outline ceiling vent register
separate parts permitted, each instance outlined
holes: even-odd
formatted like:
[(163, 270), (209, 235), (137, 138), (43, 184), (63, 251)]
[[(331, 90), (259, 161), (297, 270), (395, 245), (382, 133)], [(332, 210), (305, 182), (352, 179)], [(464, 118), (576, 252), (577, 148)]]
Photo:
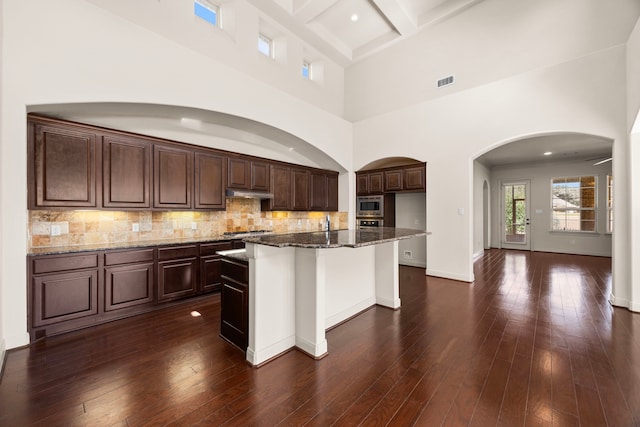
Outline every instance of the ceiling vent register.
[(453, 84), (455, 79), (453, 74), (449, 76), (445, 77), (438, 80), (437, 83), (437, 88), (439, 88)]

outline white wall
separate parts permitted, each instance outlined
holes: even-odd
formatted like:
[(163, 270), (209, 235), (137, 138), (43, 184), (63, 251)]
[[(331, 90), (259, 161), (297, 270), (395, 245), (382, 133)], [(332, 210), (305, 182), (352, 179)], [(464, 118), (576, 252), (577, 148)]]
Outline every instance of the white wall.
[[(614, 140), (614, 157), (626, 160), (627, 138), (625, 119), (625, 47), (619, 46), (509, 78), (370, 118), (355, 123), (354, 138), (354, 166), (356, 170), (375, 159), (396, 156), (416, 158), (428, 162), (427, 230), (433, 233), (427, 240), (427, 254), (428, 274), (472, 282), (473, 226), (472, 219), (473, 199), (473, 159), (495, 147), (523, 137), (564, 131), (598, 135)], [(617, 254), (622, 265), (628, 265), (627, 237), (623, 234), (618, 240)], [(614, 176), (627, 177), (627, 165), (620, 160), (613, 164)], [(620, 197), (615, 216), (623, 221), (626, 215), (626, 197)], [(623, 179), (616, 181), (616, 194), (626, 194)], [(615, 272), (621, 284), (627, 280), (624, 268)], [(392, 76), (387, 76), (390, 81), (397, 80)]]
[[(492, 168), (491, 173), (491, 185), (494, 190), (491, 199), (492, 219), (492, 237), (493, 247), (501, 247), (502, 233), (500, 200), (502, 183), (526, 180), (530, 181), (530, 194), (529, 203), (531, 224), (530, 233), (531, 250), (536, 251), (602, 256), (610, 257), (612, 253), (612, 235), (606, 233), (606, 177), (611, 174), (612, 167), (610, 162), (597, 166), (593, 166), (593, 162), (579, 161), (572, 162), (556, 162), (533, 165), (518, 165)], [(595, 175), (597, 179), (597, 233), (551, 232), (551, 178)], [(624, 226), (619, 229), (624, 230)]]
[[(396, 227), (426, 230), (426, 193), (398, 193), (395, 195), (396, 221)], [(426, 268), (426, 236), (399, 241), (399, 261), (401, 265), (405, 265)], [(411, 255), (410, 258), (404, 251), (410, 251)]]
[[(319, 105), (325, 104), (321, 98), (312, 103), (298, 98), (210, 57), (147, 29), (83, 0), (64, 0), (53, 2), (42, 0), (3, 0), (3, 47), (0, 76), (1, 80), (0, 179), (0, 203), (2, 210), (0, 222), (2, 265), (0, 280), (2, 331), (0, 338), (5, 340), (8, 349), (28, 343), (25, 258), (27, 251), (26, 156), (26, 112), (29, 105), (87, 102), (117, 102), (174, 105), (226, 113), (263, 123), (290, 133), (326, 153), (347, 170), (352, 171), (352, 125)], [(350, 180), (348, 173), (341, 176), (341, 185)]]
[[(490, 219), (492, 213), (496, 211), (492, 209), (488, 209), (488, 218), (485, 218), (484, 205), (484, 184), (486, 183), (488, 187), (489, 198), (495, 193), (494, 188), (491, 183), (490, 171), (481, 163), (474, 161), (473, 168), (474, 177), (473, 182), (473, 256), (474, 258), (482, 254), (485, 248), (484, 223)], [(494, 227), (489, 227), (489, 233)], [(491, 238), (491, 242), (495, 241)], [(489, 199), (486, 203), (489, 204)]]
[[(7, 333), (4, 328), (4, 323), (5, 313), (3, 301), (3, 295), (4, 293), (1, 278), (5, 269), (4, 246), (0, 244), (0, 366), (3, 365), (5, 353), (6, 345), (5, 337)], [(2, 79), (3, 71), (0, 74), (0, 129), (3, 129), (3, 119), (2, 115), (3, 107), (3, 86)], [(0, 58), (3, 58), (4, 40), (4, 32), (1, 25), (0, 27)], [(4, 176), (0, 173), (0, 201), (3, 201), (2, 192), (3, 194), (4, 180), (5, 180)], [(4, 9), (3, 0), (0, 0), (0, 23), (3, 19), (3, 11)], [(5, 241), (3, 231), (3, 227), (0, 226), (0, 242)], [(0, 224), (4, 223), (4, 211), (0, 209)], [(4, 165), (3, 150), (0, 150), (0, 165)]]

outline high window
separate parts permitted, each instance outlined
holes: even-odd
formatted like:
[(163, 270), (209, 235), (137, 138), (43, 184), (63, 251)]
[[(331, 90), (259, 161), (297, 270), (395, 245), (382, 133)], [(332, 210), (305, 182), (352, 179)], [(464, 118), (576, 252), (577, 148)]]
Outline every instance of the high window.
[(209, 1), (205, 0), (194, 0), (194, 14), (199, 17), (205, 20), (214, 26), (219, 28), (220, 14), (220, 10), (219, 6)]
[(274, 58), (273, 41), (272, 39), (260, 33), (258, 36), (258, 51), (266, 56), (271, 57), (269, 58)]
[(302, 70), (302, 77), (305, 79), (311, 79), (311, 63), (308, 61), (303, 61)]
[(613, 231), (613, 178), (610, 174), (607, 177), (607, 232), (612, 233)]
[(552, 228), (553, 231), (563, 231), (596, 232), (596, 180), (595, 176), (553, 178), (551, 182)]

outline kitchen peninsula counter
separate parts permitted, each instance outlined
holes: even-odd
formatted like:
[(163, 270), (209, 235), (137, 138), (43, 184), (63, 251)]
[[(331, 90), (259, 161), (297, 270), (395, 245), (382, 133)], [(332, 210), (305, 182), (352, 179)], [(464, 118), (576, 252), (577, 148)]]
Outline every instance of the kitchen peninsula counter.
[(249, 334), (246, 358), (251, 365), (258, 366), (294, 347), (317, 359), (327, 356), (327, 343), (325, 331), (375, 305), (395, 309), (400, 309), (399, 282), (398, 241), (427, 235), (426, 231), (398, 228), (382, 227), (327, 231), (251, 236), (244, 239), (249, 266)]

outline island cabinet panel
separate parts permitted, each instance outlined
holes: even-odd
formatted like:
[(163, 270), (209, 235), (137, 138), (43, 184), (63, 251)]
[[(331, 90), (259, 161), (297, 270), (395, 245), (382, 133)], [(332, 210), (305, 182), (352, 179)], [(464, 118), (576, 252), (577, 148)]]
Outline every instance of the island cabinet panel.
[(328, 205), (328, 183), (326, 174), (321, 172), (312, 171), (309, 175), (310, 179), (310, 192), (309, 209), (312, 210), (323, 211), (327, 209)]
[(264, 191), (266, 192), (270, 190), (270, 167), (269, 163), (265, 162), (257, 161), (251, 161), (251, 184), (250, 189), (256, 191)]
[(157, 277), (157, 293), (159, 301), (176, 299), (196, 294), (198, 290), (198, 249), (197, 245), (188, 245), (184, 246), (175, 246), (163, 248), (158, 248)]
[(221, 336), (241, 349), (246, 352), (248, 345), (248, 301), (249, 297), (248, 292), (248, 264), (227, 258), (223, 258), (222, 267), (221, 315)]
[(162, 145), (154, 145), (154, 208), (163, 208), (186, 209), (192, 208), (192, 203), (191, 198), (192, 194), (193, 164), (193, 151), (175, 147)]
[(30, 192), (29, 197), (29, 208), (33, 209), (58, 207), (79, 208), (97, 208), (96, 195), (96, 171), (98, 156), (98, 152), (96, 148), (98, 139), (96, 133), (81, 127), (68, 124), (44, 123), (30, 121), (28, 135), (29, 169)]
[(226, 198), (225, 194), (227, 174), (227, 161), (226, 157), (216, 155), (203, 152), (195, 152), (195, 193), (194, 206), (196, 209), (223, 210), (226, 208)]
[(150, 182), (151, 178), (151, 153), (152, 147), (150, 143), (140, 139), (105, 136), (103, 140), (103, 206), (109, 208), (151, 208)]
[(210, 292), (220, 290), (222, 282), (221, 274), (222, 268), (222, 257), (216, 253), (218, 251), (229, 250), (233, 248), (233, 244), (230, 240), (223, 242), (200, 244), (200, 292)]
[(230, 157), (229, 156), (227, 169), (228, 175), (227, 184), (228, 188), (249, 190), (251, 181), (251, 168), (250, 161), (244, 158)]
[(395, 169), (393, 170), (388, 170), (384, 171), (384, 191), (386, 192), (403, 191), (403, 169)]
[(310, 203), (309, 200), (309, 171), (305, 169), (291, 168), (292, 190), (292, 201), (291, 210), (304, 211), (309, 210)]
[(105, 286), (105, 311), (109, 311), (152, 303), (154, 299), (153, 289), (154, 277), (154, 249), (140, 249), (109, 252), (105, 254), (104, 268)]
[(424, 191), (426, 188), (426, 169), (424, 165), (416, 167), (412, 167), (404, 169), (403, 186), (403, 190), (408, 191)]
[(291, 167), (275, 164), (271, 166), (271, 171), (270, 175), (271, 183), (270, 187), (273, 194), (273, 199), (265, 199), (261, 201), (262, 210), (280, 210), (284, 211), (291, 210), (292, 202)]

